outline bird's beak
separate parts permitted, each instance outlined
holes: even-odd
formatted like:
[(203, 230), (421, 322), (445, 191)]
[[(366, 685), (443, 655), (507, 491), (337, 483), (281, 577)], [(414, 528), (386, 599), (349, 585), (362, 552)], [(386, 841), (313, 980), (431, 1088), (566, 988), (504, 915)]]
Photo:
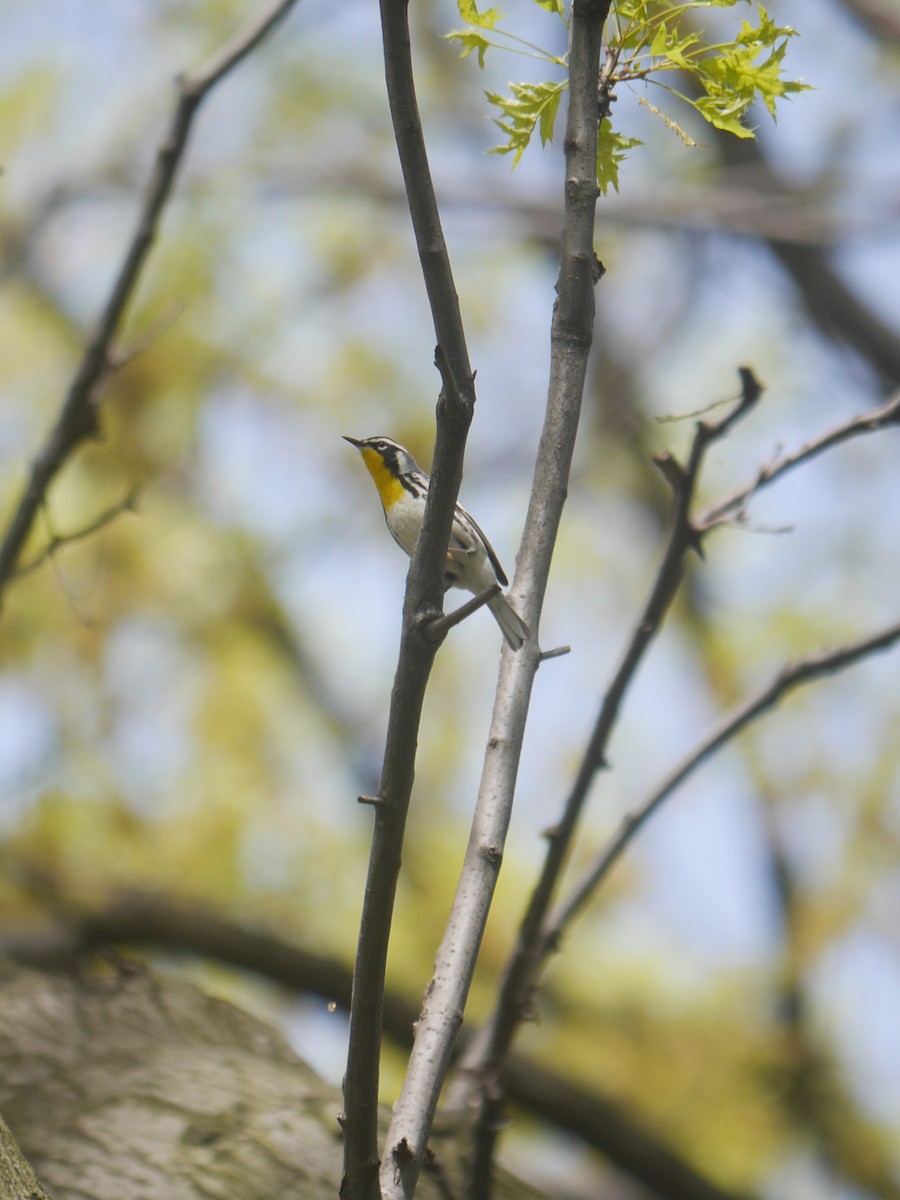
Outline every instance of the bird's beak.
[(361, 440), (359, 440), (347, 435), (342, 435), (343, 439), (349, 443), (359, 449), (363, 444)]

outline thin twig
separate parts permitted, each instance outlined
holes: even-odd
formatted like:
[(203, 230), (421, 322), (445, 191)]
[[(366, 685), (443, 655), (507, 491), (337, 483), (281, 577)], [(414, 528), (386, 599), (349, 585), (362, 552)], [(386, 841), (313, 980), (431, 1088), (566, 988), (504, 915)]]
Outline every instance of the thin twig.
[(546, 651), (541, 651), (539, 661), (543, 663), (552, 659), (568, 655), (571, 651), (571, 646), (567, 645), (563, 645)]
[(120, 346), (110, 350), (108, 357), (108, 366), (110, 370), (119, 370), (147, 351), (168, 330), (187, 308), (187, 304), (182, 301), (175, 304), (137, 338), (126, 346)]
[[(340, 1193), (343, 1200), (377, 1200), (380, 1194), (377, 1130), (382, 1011), (387, 953), (407, 814), (412, 791), (418, 733), (425, 692), (437, 646), (422, 632), (426, 617), (441, 615), (444, 570), (454, 511), (461, 480), (465, 442), (474, 407), (474, 383), (455, 286), (431, 176), (414, 87), (408, 24), (408, 6), (405, 0), (380, 0), (386, 79), (391, 116), (416, 241), (435, 328), (438, 362), (445, 382), (438, 400), (436, 442), (424, 518), (407, 577), (400, 650), (391, 701), (379, 795), (384, 801), (374, 809), (375, 822), (355, 962), (347, 1066), (344, 1079), (344, 1163)], [(384, 1170), (391, 1179), (400, 1163), (411, 1192), (414, 1188), (434, 1110), (421, 1112), (424, 1129), (411, 1154), (406, 1143), (388, 1141)]]
[(178, 82), (178, 96), (169, 128), (159, 147), (133, 235), (103, 311), (86, 346), (55, 423), (31, 467), (27, 481), (0, 546), (0, 597), (11, 579), (38, 512), (44, 502), (52, 480), (78, 445), (97, 434), (99, 427), (97, 408), (99, 389), (109, 370), (112, 344), (156, 236), (161, 216), (171, 193), (186, 148), (194, 117), (204, 98), (287, 14), (297, 0), (277, 0), (198, 71), (184, 75)]
[(447, 632), (484, 606), (501, 592), (500, 585), (495, 585), (480, 593), (450, 613), (426, 621), (423, 631), (428, 638), (438, 643), (443, 640)]
[(751, 482), (740, 487), (724, 499), (706, 509), (694, 518), (695, 527), (704, 532), (728, 521), (741, 512), (754, 495), (774, 482), (789, 471), (837, 445), (862, 434), (879, 431), (889, 426), (900, 424), (900, 391), (896, 391), (884, 404), (872, 411), (855, 417), (812, 440), (792, 453), (778, 457), (761, 468)]
[(543, 960), (558, 944), (562, 933), (587, 903), (640, 829), (668, 797), (700, 766), (750, 724), (780, 702), (783, 697), (799, 686), (841, 671), (874, 654), (890, 649), (900, 640), (900, 621), (873, 634), (833, 650), (816, 654), (784, 666), (771, 682), (719, 721), (706, 736), (660, 783), (632, 814), (626, 817), (618, 831), (585, 871), (581, 879), (543, 930), (537, 956)]
[(18, 578), (35, 570), (50, 558), (62, 547), (84, 539), (99, 531), (125, 512), (134, 512), (139, 494), (139, 488), (133, 488), (122, 500), (102, 512), (88, 524), (80, 529), (68, 534), (53, 534), (48, 542), (30, 561), (16, 569), (13, 577)]

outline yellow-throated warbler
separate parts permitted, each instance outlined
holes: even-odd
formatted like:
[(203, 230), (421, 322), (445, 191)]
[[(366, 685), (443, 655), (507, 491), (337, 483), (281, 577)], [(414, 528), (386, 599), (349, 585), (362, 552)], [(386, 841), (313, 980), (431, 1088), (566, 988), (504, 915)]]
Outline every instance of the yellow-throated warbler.
[[(379, 494), (388, 527), (395, 541), (411, 556), (423, 523), (429, 480), (406, 449), (392, 440), (381, 436), (358, 439), (347, 436), (343, 439), (358, 448)], [(457, 504), (453, 521), (444, 580), (445, 589), (456, 587), (480, 594), (495, 585), (507, 586), (508, 580), (492, 547), (475, 521), (461, 505)], [(487, 602), (509, 646), (515, 650), (519, 649), (529, 634), (528, 628), (502, 592)]]

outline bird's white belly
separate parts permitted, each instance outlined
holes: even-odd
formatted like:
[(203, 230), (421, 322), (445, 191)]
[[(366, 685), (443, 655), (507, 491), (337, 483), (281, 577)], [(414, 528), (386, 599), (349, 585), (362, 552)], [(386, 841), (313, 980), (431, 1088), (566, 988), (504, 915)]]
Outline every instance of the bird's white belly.
[(406, 493), (386, 512), (386, 519), (391, 534), (408, 555), (412, 556), (423, 521), (425, 505), (425, 500)]
[[(497, 582), (496, 574), (480, 542), (476, 541), (465, 526), (456, 519), (452, 531), (444, 586), (458, 588), (476, 593), (487, 589)], [(386, 514), (388, 526), (394, 538), (408, 555), (412, 555), (424, 519), (425, 499), (406, 494), (397, 501)]]

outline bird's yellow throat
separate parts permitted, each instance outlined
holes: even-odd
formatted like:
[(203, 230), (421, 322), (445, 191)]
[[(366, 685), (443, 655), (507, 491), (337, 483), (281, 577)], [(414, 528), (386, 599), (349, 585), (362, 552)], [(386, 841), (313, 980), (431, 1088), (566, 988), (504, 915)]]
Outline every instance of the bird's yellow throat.
[(364, 447), (361, 451), (362, 458), (373, 479), (383, 506), (387, 511), (404, 495), (404, 488), (400, 482), (387, 468), (380, 453), (369, 447)]

